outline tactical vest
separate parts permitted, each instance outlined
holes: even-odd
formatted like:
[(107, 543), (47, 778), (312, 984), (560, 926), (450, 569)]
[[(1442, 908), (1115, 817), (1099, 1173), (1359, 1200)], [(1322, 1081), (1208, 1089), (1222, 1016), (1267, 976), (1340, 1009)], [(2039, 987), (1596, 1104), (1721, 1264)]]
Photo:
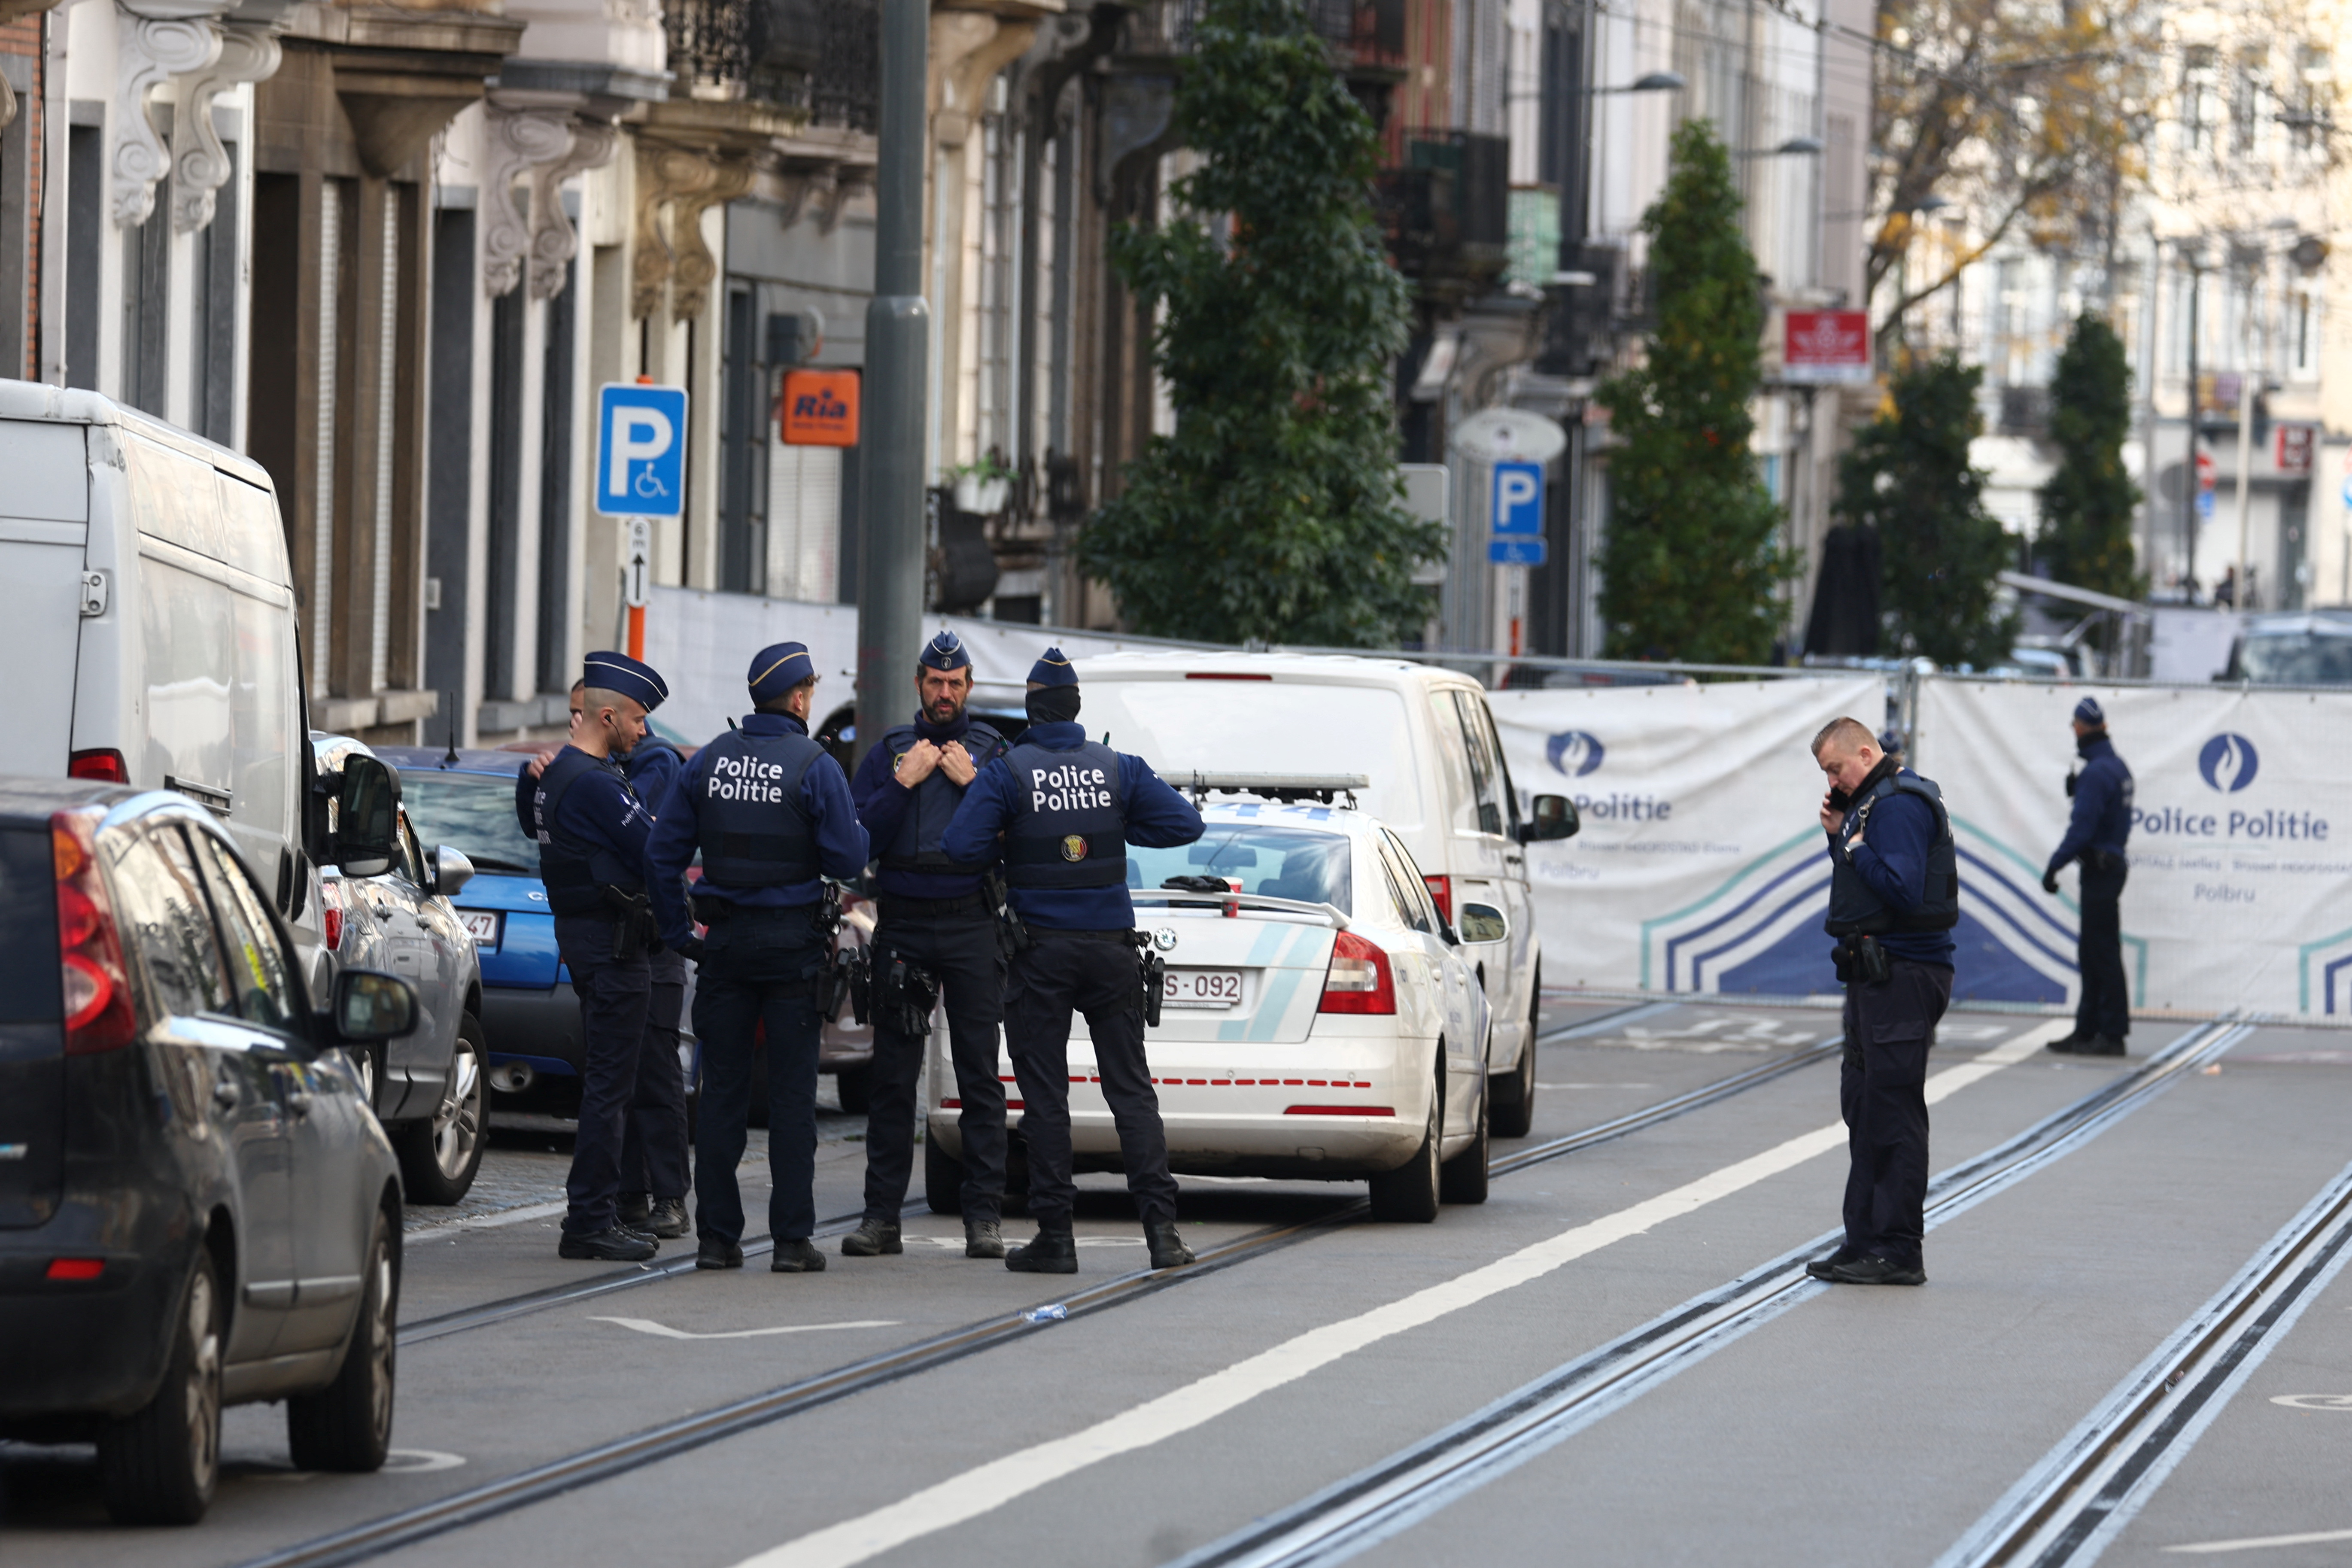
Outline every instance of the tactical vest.
[(709, 760), (708, 770), (688, 778), (685, 787), (693, 792), (705, 882), (714, 886), (752, 888), (807, 882), (819, 877), (811, 822), (802, 798), (802, 783), (808, 768), (828, 753), (809, 736), (793, 733), (758, 736), (733, 729), (711, 742), (696, 761)]
[(1833, 936), (1944, 931), (1957, 925), (1959, 911), (1956, 844), (1938, 786), (1912, 773), (1890, 773), (1867, 792), (1854, 808), (1855, 829), (1867, 838), (1867, 817), (1874, 804), (1899, 792), (1926, 800), (1934, 814), (1936, 831), (1928, 854), (1920, 907), (1900, 915), (1887, 907), (1843, 853), (1834, 859), (1826, 932)]
[(1066, 752), (1027, 744), (1013, 747), (1006, 758), (1013, 784), (1013, 815), (1006, 829), (1006, 879), (1011, 888), (1060, 889), (1124, 887), (1128, 879), (1119, 756), (1107, 746), (1087, 741)]
[[(957, 784), (937, 767), (910, 791), (912, 797), (891, 842), (885, 847), (880, 863), (884, 869), (940, 875), (979, 874), (985, 866), (951, 861), (940, 847), (944, 833), (964, 797), (967, 786)], [(976, 768), (984, 768), (1007, 750), (1005, 742), (994, 730), (975, 721), (961, 740)], [(919, 736), (914, 725), (902, 725), (887, 732), (879, 743), (894, 764)]]
[(610, 886), (629, 896), (645, 891), (642, 868), (605, 846), (585, 844), (563, 835), (555, 827), (560, 804), (573, 784), (596, 769), (616, 772), (610, 763), (567, 746), (551, 762), (541, 775), (533, 798), (534, 828), (540, 847), (541, 873), (552, 913), (566, 916), (608, 912), (610, 907), (600, 889)]

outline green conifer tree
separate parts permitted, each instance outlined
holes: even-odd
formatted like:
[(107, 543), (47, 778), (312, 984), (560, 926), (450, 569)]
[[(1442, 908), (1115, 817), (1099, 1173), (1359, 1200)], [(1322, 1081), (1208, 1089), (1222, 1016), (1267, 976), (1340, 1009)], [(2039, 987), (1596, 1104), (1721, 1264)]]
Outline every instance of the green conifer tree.
[(2052, 380), (2051, 438), (2061, 453), (2058, 468), (2038, 493), (2043, 527), (2035, 546), (2036, 558), (2053, 580), (2126, 598), (2137, 598), (2146, 586), (2137, 569), (2131, 522), (2141, 494), (2126, 471), (2121, 449), (2131, 425), (2131, 376), (2123, 342), (2105, 320), (2086, 311), (2074, 323)]
[(1602, 555), (1601, 609), (1612, 657), (1759, 664), (1769, 657), (1785, 612), (1777, 593), (1792, 570), (1779, 540), (1782, 513), (1760, 481), (1752, 450), (1749, 405), (1760, 384), (1761, 284), (1741, 226), (1741, 205), (1727, 153), (1705, 120), (1693, 120), (1675, 132), (1666, 185), (1643, 219), (1656, 320), (1643, 364), (1605, 383), (1596, 398), (1610, 410), (1616, 445), (1607, 458), (1612, 507)]
[(1234, 643), (1252, 637), (1311, 644), (1379, 647), (1419, 626), (1428, 612), (1428, 595), (1410, 581), (1414, 564), (1444, 552), (1442, 529), (1402, 510), (1388, 365), (1408, 336), (1408, 289), (1386, 258), (1369, 199), (1379, 140), (1297, 0), (1209, 0), (1174, 103), (1177, 130), (1203, 162), (1172, 191), (1187, 216), (1150, 231), (1127, 227), (1113, 237), (1112, 261), (1143, 306), (1163, 306), (1152, 349), (1178, 418), (1173, 436), (1155, 437), (1079, 540), (1078, 562), (1113, 589), (1127, 622), (1144, 632)]

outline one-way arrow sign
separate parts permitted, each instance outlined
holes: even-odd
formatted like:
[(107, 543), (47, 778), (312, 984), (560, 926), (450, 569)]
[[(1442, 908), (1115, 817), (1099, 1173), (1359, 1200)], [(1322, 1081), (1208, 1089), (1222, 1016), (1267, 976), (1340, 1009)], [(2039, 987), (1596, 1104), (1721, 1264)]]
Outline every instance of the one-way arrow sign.
[(625, 603), (629, 607), (641, 608), (646, 605), (652, 546), (652, 529), (650, 520), (644, 518), (634, 518), (629, 521), (629, 532), (625, 558)]

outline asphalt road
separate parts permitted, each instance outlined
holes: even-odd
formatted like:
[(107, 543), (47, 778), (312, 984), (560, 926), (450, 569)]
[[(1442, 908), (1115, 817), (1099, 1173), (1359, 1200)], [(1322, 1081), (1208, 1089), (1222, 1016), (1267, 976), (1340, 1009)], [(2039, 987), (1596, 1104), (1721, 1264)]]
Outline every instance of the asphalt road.
[[(1080, 1277), (1042, 1280), (961, 1257), (958, 1222), (909, 1204), (908, 1253), (804, 1276), (613, 1269), (553, 1256), (563, 1155), (543, 1137), (502, 1137), (461, 1211), (413, 1211), (407, 1239), (395, 1464), (372, 1478), (292, 1471), (277, 1406), (231, 1411), (219, 1500), (197, 1529), (129, 1532), (106, 1524), (89, 1449), (0, 1445), (6, 1564), (388, 1563), (1101, 1565), (1246, 1563), (1938, 1563), (1995, 1561), (2015, 1517), (2068, 1535), (2047, 1562), (2315, 1563), (2352, 1562), (2352, 1288), (2340, 1276), (2352, 1223), (2352, 1034), (2141, 1023), (2126, 1060), (2082, 1062), (2041, 1052), (2042, 1018), (1955, 1013), (1931, 1064), (1937, 1190), (1924, 1289), (1810, 1286), (1789, 1262), (1834, 1226), (1844, 1163), (1836, 1121), (1833, 1013), (1806, 1007), (1559, 1003), (1547, 1009), (1535, 1135), (1494, 1146), (1496, 1161), (1716, 1083), (1748, 1085), (1672, 1117), (1497, 1174), (1489, 1201), (1423, 1226), (1374, 1226), (1356, 1213), (1360, 1185), (1185, 1180), (1182, 1224), (1203, 1265), (1143, 1277), (1140, 1238), (1115, 1178), (1083, 1178)], [(863, 1178), (859, 1121), (832, 1115), (817, 1169), (819, 1215), (854, 1217)], [(2077, 1452), (2150, 1456), (2141, 1467), (2033, 1500)], [(2286, 1260), (2241, 1314), (2221, 1306), (2234, 1278), (2272, 1252)], [(485, 1314), (473, 1309), (594, 1280), (619, 1287)], [(772, 1393), (727, 1426), (696, 1419)], [(1031, 1324), (1021, 1314), (1056, 1302), (1068, 1318)]]

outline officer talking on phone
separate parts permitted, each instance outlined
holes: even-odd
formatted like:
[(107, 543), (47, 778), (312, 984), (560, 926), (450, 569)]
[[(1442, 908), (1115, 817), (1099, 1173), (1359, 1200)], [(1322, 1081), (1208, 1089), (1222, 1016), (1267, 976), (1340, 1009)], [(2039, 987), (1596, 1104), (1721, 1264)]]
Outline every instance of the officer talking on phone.
[(2120, 948), (2120, 900), (2128, 870), (2126, 852), (2135, 789), (2133, 776), (2108, 738), (2104, 710), (2095, 698), (2084, 697), (2071, 718), (2082, 768), (2068, 774), (2064, 785), (2073, 801), (2069, 827), (2046, 868), (2042, 887), (2053, 895), (2059, 891), (2058, 873), (2071, 861), (2081, 865), (2078, 967), (2081, 985), (2074, 1031), (2047, 1047), (2053, 1052), (2108, 1057), (2124, 1056), (2130, 1026), (2128, 994)]
[(1173, 1268), (1193, 1260), (1175, 1226), (1177, 1191), (1144, 1047), (1144, 996), (1128, 879), (1127, 842), (1155, 847), (1192, 844), (1204, 830), (1198, 812), (1139, 758), (1089, 741), (1078, 721), (1080, 694), (1075, 671), (1058, 648), (1048, 648), (1030, 672), (1025, 705), (1031, 723), (1018, 746), (979, 773), (941, 841), (945, 855), (959, 864), (989, 863), (1003, 854), (1014, 941), (1005, 1002), (1006, 1041), (1020, 1089), (1036, 1237), (1005, 1259), (1015, 1272), (1076, 1273), (1072, 1219), (1075, 1195), (1068, 1099), (1067, 1042), (1074, 1011), (1085, 1014), (1102, 1089), (1117, 1128), (1127, 1182), (1141, 1218), (1152, 1268)]
[[(993, 907), (982, 887), (987, 863), (958, 864), (940, 847), (947, 828), (978, 773), (1007, 751), (1003, 738), (964, 710), (973, 684), (971, 656), (952, 631), (941, 630), (918, 658), (916, 719), (886, 731), (867, 752), (852, 787), (859, 816), (879, 854), (879, 918), (870, 946), (874, 1053), (870, 1077), (864, 1221), (842, 1244), (845, 1257), (900, 1253), (900, 1212), (911, 1175), (916, 1090), (934, 1004), (943, 990), (959, 1098), (964, 1180), (955, 1200), (963, 1217), (968, 1258), (1004, 1258), (1001, 1222), (1007, 1140), (1003, 1088), (999, 1072), (999, 1026), (1003, 1015), (1004, 964)], [(950, 1194), (932, 1193), (933, 1205), (944, 1209)]]
[(1938, 788), (1880, 750), (1867, 726), (1843, 717), (1818, 732), (1811, 751), (1830, 785), (1818, 812), (1833, 868), (1826, 931), (1841, 939), (1832, 959), (1844, 988), (1842, 1112), (1849, 1130), (1850, 1166), (1843, 1207), (1845, 1240), (1832, 1256), (1807, 1265), (1811, 1276), (1841, 1284), (1924, 1285), (1924, 1202), (1928, 1176), (1928, 1119), (1924, 1093), (1927, 1057), (1951, 994), (1959, 893), (1955, 840)]

